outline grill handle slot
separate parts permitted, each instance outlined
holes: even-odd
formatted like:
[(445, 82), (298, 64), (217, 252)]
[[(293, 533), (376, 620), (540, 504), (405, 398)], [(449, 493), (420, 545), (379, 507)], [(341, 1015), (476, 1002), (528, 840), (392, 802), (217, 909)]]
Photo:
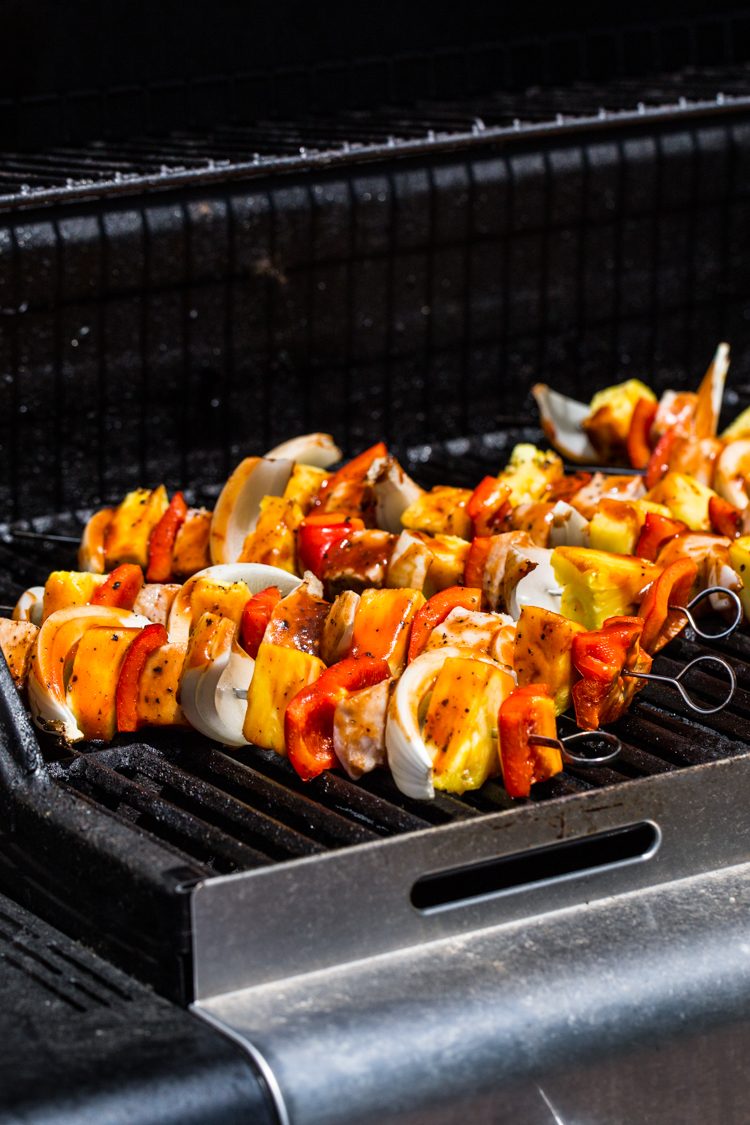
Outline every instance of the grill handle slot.
[(562, 841), (554, 845), (495, 858), (422, 876), (414, 884), (411, 891), (411, 903), (419, 911), (426, 914), (470, 904), (486, 898), (509, 894), (544, 884), (583, 875), (591, 871), (649, 859), (657, 852), (661, 839), (661, 833), (657, 825), (649, 820), (583, 837)]

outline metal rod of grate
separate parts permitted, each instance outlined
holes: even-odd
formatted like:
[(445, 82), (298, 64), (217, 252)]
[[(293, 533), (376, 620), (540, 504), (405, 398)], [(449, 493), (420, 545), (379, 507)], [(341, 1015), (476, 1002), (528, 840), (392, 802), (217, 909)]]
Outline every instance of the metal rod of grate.
[(667, 74), (654, 80), (618, 79), (605, 84), (585, 83), (463, 99), (457, 103), (426, 101), (403, 107), (313, 115), (296, 120), (267, 119), (249, 123), (228, 123), (200, 132), (177, 132), (161, 137), (140, 137), (118, 142), (98, 141), (79, 146), (60, 146), (41, 153), (0, 153), (0, 208), (75, 198), (95, 186), (98, 193), (153, 185), (153, 180), (178, 184), (186, 176), (227, 176), (232, 170), (268, 172), (379, 155), (382, 149), (407, 153), (416, 146), (430, 149), (472, 138), (523, 134), (538, 135), (540, 130), (565, 131), (578, 126), (629, 124), (653, 115), (683, 117), (699, 113), (747, 109), (749, 68), (744, 66)]

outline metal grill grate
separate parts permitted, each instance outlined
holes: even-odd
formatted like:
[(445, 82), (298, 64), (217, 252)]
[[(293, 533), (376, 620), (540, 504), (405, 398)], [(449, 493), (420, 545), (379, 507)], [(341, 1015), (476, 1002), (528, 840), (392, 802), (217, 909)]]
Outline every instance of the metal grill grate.
[(77, 146), (60, 146), (34, 153), (0, 152), (0, 209), (76, 200), (92, 194), (116, 196), (145, 188), (174, 187), (186, 177), (206, 183), (227, 176), (289, 172), (359, 159), (376, 159), (396, 147), (401, 156), (443, 147), (483, 135), (498, 141), (520, 132), (530, 139), (598, 124), (599, 129), (666, 117), (685, 118), (707, 112), (735, 111), (749, 105), (750, 68), (744, 65), (664, 75), (652, 80), (622, 78), (602, 85), (586, 83), (466, 98), (457, 103), (432, 100), (398, 108), (393, 106), (285, 119), (269, 118), (246, 124), (229, 124), (202, 131), (173, 132), (167, 136), (91, 142)]

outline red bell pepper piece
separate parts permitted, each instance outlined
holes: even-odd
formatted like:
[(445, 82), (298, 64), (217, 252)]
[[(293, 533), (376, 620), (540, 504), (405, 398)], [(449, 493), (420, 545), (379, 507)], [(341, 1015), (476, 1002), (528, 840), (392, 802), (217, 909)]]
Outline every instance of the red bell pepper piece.
[(511, 509), (509, 488), (500, 482), (497, 477), (486, 476), (475, 489), (466, 505), (466, 511), (473, 522), (475, 536), (489, 536), (499, 530), (505, 517)]
[(323, 482), (311, 505), (311, 511), (321, 508), (345, 509), (345, 514), (364, 514), (364, 510), (372, 498), (368, 493), (366, 482), (367, 473), (376, 460), (387, 457), (388, 453), (386, 445), (382, 442), (378, 442), (345, 464)]
[(643, 681), (625, 675), (626, 671), (648, 672), (652, 663), (651, 658), (642, 648), (640, 643), (643, 627), (642, 618), (631, 616), (610, 617), (599, 630), (579, 634), (574, 637), (571, 651), (573, 665), (582, 678), (573, 685), (572, 692), (577, 724), (584, 729), (595, 729), (620, 717), (626, 709), (635, 693), (643, 686)]
[(645, 483), (646, 489), (651, 489), (659, 482), (669, 469), (670, 458), (674, 444), (681, 435), (678, 427), (673, 427), (664, 433), (657, 443), (646, 467)]
[(681, 521), (653, 512), (647, 513), (633, 553), (639, 557), (654, 561), (658, 554), (660, 548), (666, 541), (687, 530), (687, 526)]
[(240, 643), (242, 647), (251, 657), (255, 659), (273, 611), (275, 607), (281, 599), (281, 592), (278, 587), (270, 586), (251, 597), (244, 607), (240, 623)]
[(91, 605), (106, 606), (128, 610), (132, 610), (135, 601), (143, 585), (143, 574), (141, 568), (134, 564), (125, 563), (115, 568), (109, 575), (105, 583), (97, 587), (90, 601)]
[(709, 500), (708, 513), (711, 526), (714, 531), (731, 539), (737, 538), (741, 534), (742, 526), (742, 513), (729, 502), (718, 496), (712, 496)]
[(301, 778), (307, 781), (338, 764), (333, 745), (333, 724), (336, 704), (355, 691), (378, 684), (390, 676), (389, 664), (381, 658), (364, 657), (346, 658), (326, 670), (318, 680), (295, 695), (286, 708), (284, 724), (285, 740), (289, 760)]
[(175, 539), (180, 528), (186, 519), (188, 507), (181, 492), (176, 492), (167, 509), (153, 529), (149, 538), (146, 581), (156, 583), (164, 583), (169, 581), (172, 573), (172, 555)]
[(475, 537), (472, 541), (466, 559), (464, 569), (464, 583), (466, 587), (483, 589), (483, 575), (489, 552), (492, 546), (493, 536), (488, 537)]
[(546, 684), (533, 683), (514, 689), (501, 704), (498, 717), (500, 758), (505, 788), (510, 797), (528, 797), (533, 783), (546, 780), (561, 771), (563, 766), (560, 750), (553, 748), (536, 746), (530, 743), (530, 735), (539, 735), (551, 738), (557, 738), (554, 701)]
[(582, 471), (564, 475), (549, 485), (544, 495), (544, 500), (551, 502), (561, 500), (566, 502), (592, 480), (592, 473)]
[(453, 586), (440, 591), (431, 597), (418, 611), (413, 622), (408, 652), (408, 662), (410, 662), (423, 651), (433, 629), (444, 621), (452, 610), (459, 607), (469, 610), (480, 610), (482, 595), (481, 588), (473, 588), (462, 586)]
[(156, 623), (147, 626), (136, 636), (127, 651), (119, 675), (116, 691), (116, 718), (117, 730), (121, 732), (132, 732), (137, 730), (139, 725), (137, 709), (139, 682), (148, 657), (168, 641), (168, 634), (164, 625)]
[(308, 515), (298, 529), (297, 538), (297, 554), (302, 569), (311, 571), (319, 578), (323, 577), (325, 558), (332, 546), (343, 542), (349, 537), (352, 531), (364, 529), (364, 522), (356, 517), (349, 517), (344, 513), (335, 512), (331, 513), (315, 513)]
[(668, 565), (649, 588), (640, 606), (640, 616), (643, 620), (642, 647), (651, 653), (655, 653), (683, 629), (687, 621), (683, 614), (671, 611), (670, 606), (685, 606), (689, 600), (692, 588), (698, 573), (698, 567), (695, 561), (687, 556)]
[(637, 402), (633, 413), (627, 438), (627, 451), (630, 462), (633, 467), (639, 469), (647, 469), (652, 453), (652, 448), (649, 438), (651, 428), (658, 409), (658, 404), (652, 400), (641, 398)]

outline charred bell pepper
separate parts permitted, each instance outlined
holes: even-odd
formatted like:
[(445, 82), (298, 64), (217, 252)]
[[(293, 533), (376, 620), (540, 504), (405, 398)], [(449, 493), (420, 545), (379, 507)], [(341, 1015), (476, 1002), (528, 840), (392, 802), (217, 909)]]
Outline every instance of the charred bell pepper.
[(709, 498), (709, 520), (713, 531), (732, 539), (738, 538), (741, 534), (742, 520), (742, 513), (733, 504), (717, 495)]
[(652, 452), (651, 443), (649, 439), (651, 427), (657, 412), (658, 406), (656, 401), (642, 397), (636, 404), (631, 421), (626, 444), (628, 457), (632, 466), (638, 469), (644, 469), (648, 466)]
[(675, 443), (680, 436), (680, 431), (676, 428), (671, 428), (660, 437), (649, 459), (646, 467), (645, 484), (647, 489), (653, 488), (665, 475), (668, 471), (670, 466), (670, 457)]
[(562, 771), (563, 765), (560, 751), (556, 748), (537, 746), (530, 742), (530, 736), (535, 735), (552, 738), (557, 738), (554, 703), (547, 684), (534, 683), (515, 688), (501, 704), (498, 718), (500, 759), (505, 789), (511, 797), (528, 797), (533, 783), (546, 780)]
[(104, 583), (97, 587), (91, 598), (90, 604), (131, 610), (143, 585), (143, 574), (139, 565), (125, 563), (115, 568), (109, 575)]
[(644, 624), (641, 618), (632, 616), (608, 618), (601, 629), (580, 634), (574, 638), (572, 648), (572, 663), (582, 678), (573, 685), (572, 692), (577, 724), (582, 728), (593, 730), (620, 717), (644, 682), (626, 675), (627, 671), (648, 672), (652, 662), (651, 657), (642, 648), (640, 642)]
[(423, 651), (434, 628), (441, 624), (454, 608), (463, 608), (469, 610), (480, 610), (482, 595), (481, 588), (473, 588), (462, 586), (452, 586), (433, 595), (420, 609), (414, 619), (408, 651), (408, 662), (410, 662)]
[(406, 663), (408, 647), (412, 624), (425, 604), (424, 597), (420, 591), (403, 588), (399, 589), (367, 589), (362, 593), (355, 613), (350, 653), (352, 657), (370, 657), (387, 660), (391, 675), (400, 675)]
[(149, 656), (155, 651), (168, 642), (166, 627), (161, 624), (150, 624), (141, 630), (128, 648), (118, 677), (116, 691), (116, 729), (121, 732), (134, 732), (139, 728), (138, 713), (138, 703), (140, 679)]
[(654, 512), (648, 512), (646, 516), (636, 544), (634, 553), (639, 557), (655, 561), (661, 547), (666, 541), (687, 530), (687, 526), (681, 521), (664, 516)]
[(653, 654), (658, 651), (684, 628), (686, 621), (685, 615), (670, 609), (671, 606), (684, 606), (689, 601), (693, 585), (698, 573), (698, 567), (691, 558), (686, 557), (677, 560), (666, 567), (659, 577), (650, 586), (641, 604), (639, 613), (644, 622), (641, 643), (644, 649)]
[(247, 602), (243, 610), (240, 622), (240, 642), (243, 649), (254, 659), (256, 656), (272, 614), (275, 607), (281, 599), (281, 592), (278, 587), (270, 586), (251, 597)]
[(364, 522), (356, 517), (350, 517), (342, 512), (309, 514), (299, 527), (297, 535), (297, 552), (301, 570), (309, 570), (319, 578), (323, 576), (325, 559), (331, 547), (345, 541), (350, 535), (352, 531), (364, 529)]
[(172, 575), (172, 555), (177, 533), (187, 517), (188, 507), (181, 492), (176, 492), (168, 507), (150, 534), (148, 544), (148, 562), (146, 574), (146, 581), (154, 583), (167, 583)]
[(511, 490), (496, 477), (486, 476), (475, 489), (466, 505), (466, 513), (472, 519), (475, 536), (489, 536), (503, 529), (503, 523), (511, 508), (509, 497)]
[(295, 770), (303, 780), (309, 781), (325, 770), (336, 767), (339, 763), (334, 750), (333, 728), (336, 705), (354, 692), (377, 684), (391, 676), (387, 661), (378, 658), (363, 656), (347, 658), (326, 670), (316, 682), (298, 692), (287, 706), (284, 719), (284, 731), (288, 757)]

